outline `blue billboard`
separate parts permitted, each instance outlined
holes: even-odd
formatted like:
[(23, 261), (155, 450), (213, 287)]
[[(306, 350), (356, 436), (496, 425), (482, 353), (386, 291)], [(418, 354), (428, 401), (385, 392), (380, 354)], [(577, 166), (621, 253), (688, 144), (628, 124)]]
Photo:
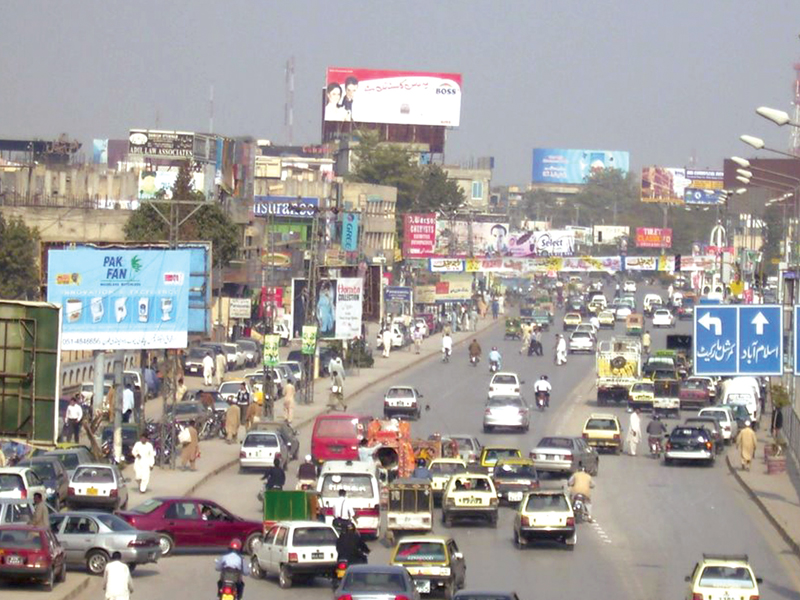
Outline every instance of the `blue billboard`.
[(354, 252), (358, 250), (359, 215), (355, 213), (344, 213), (343, 217), (342, 234), (342, 249), (347, 252)]
[(102, 350), (186, 348), (188, 340), (190, 278), (192, 266), (192, 250), (132, 249), (77, 247), (73, 249), (52, 249), (48, 251), (48, 301), (62, 307), (62, 348), (66, 350)]
[(595, 170), (613, 168), (627, 173), (629, 169), (629, 153), (624, 151), (569, 149), (535, 148), (533, 152), (533, 159), (532, 182), (537, 183), (566, 184), (583, 184), (588, 176)]

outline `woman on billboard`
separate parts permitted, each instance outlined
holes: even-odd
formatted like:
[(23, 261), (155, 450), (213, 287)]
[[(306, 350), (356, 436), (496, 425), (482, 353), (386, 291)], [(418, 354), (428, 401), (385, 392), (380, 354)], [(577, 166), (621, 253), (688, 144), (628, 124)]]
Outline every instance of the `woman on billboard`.
[(319, 333), (321, 337), (333, 336), (335, 328), (335, 307), (331, 282), (325, 282), (321, 283), (316, 309), (317, 318), (319, 325)]

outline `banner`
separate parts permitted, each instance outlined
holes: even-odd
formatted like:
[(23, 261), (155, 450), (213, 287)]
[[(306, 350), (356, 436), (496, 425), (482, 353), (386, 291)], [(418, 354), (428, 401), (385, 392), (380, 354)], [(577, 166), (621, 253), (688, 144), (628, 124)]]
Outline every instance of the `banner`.
[(344, 213), (342, 232), (342, 249), (346, 252), (356, 252), (358, 248), (359, 220), (359, 215), (354, 213)]
[(436, 285), (420, 285), (414, 287), (414, 298), (416, 304), (433, 304), (436, 300)]
[(336, 339), (351, 340), (361, 336), (363, 297), (363, 278), (338, 278), (336, 282), (336, 318), (335, 335)]
[(436, 287), (436, 302), (461, 301), (472, 299), (472, 291), (473, 275), (465, 273), (446, 273), (441, 276), (441, 282)]
[(128, 154), (167, 158), (192, 158), (194, 154), (194, 134), (189, 132), (167, 131), (139, 129), (130, 129), (129, 134), (129, 141)]
[(62, 346), (63, 350), (147, 349), (186, 348), (188, 339), (188, 325), (191, 261), (192, 251), (186, 250), (137, 249), (128, 250), (79, 247), (65, 250), (48, 250), (47, 300), (63, 307)]
[(229, 298), (229, 319), (249, 319), (251, 316), (251, 300), (248, 298)]
[(584, 184), (588, 176), (594, 171), (608, 169), (616, 169), (628, 173), (630, 160), (628, 152), (622, 151), (568, 149), (535, 148), (533, 152), (533, 160), (532, 179), (533, 183), (567, 184), (571, 185)]
[(460, 259), (438, 258), (430, 258), (430, 272), (460, 272), (464, 270), (464, 260)]
[(672, 228), (637, 228), (636, 233), (636, 246), (642, 248), (670, 248), (672, 244)]
[(454, 221), (446, 219), (438, 219), (436, 227), (436, 241), (435, 254), (439, 256), (455, 257), (504, 255), (508, 253), (508, 243), (509, 223), (505, 221), (476, 221), (470, 222), (463, 220)]
[(301, 219), (312, 219), (317, 212), (319, 204), (319, 198), (313, 197), (277, 196), (254, 196), (254, 216), (263, 217), (270, 215), (277, 217), (291, 217)]
[(608, 245), (616, 245), (620, 239), (627, 238), (630, 234), (630, 230), (628, 226), (602, 225), (595, 225), (593, 228), (593, 240), (594, 244), (599, 245), (607, 244)]
[(570, 256), (574, 254), (575, 248), (575, 231), (569, 230), (549, 230), (545, 231), (525, 232), (515, 232), (508, 236), (506, 249), (501, 254), (514, 257), (543, 256)]
[(386, 286), (384, 289), (384, 298), (385, 302), (403, 302), (410, 303), (412, 298), (412, 288), (404, 286)]
[(273, 367), (278, 365), (280, 361), (279, 352), (280, 335), (264, 335), (263, 346), (263, 365), (269, 367)]
[(684, 192), (689, 182), (686, 178), (684, 168), (666, 168), (658, 166), (651, 166), (642, 169), (640, 198), (642, 202), (651, 203), (660, 203), (681, 205), (685, 203)]
[(317, 338), (317, 326), (309, 325), (304, 325), (302, 328), (302, 338), (301, 353), (307, 355), (315, 354)]
[(426, 258), (434, 255), (436, 240), (436, 226), (437, 222), (435, 213), (428, 213), (424, 214), (408, 214), (404, 215), (403, 248), (403, 259)]

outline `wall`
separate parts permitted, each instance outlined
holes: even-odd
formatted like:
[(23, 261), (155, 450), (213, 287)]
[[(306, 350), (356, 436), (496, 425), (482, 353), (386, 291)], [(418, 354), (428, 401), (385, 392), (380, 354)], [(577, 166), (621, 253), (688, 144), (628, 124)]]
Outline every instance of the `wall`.
[(390, 263), (393, 259), (396, 242), (396, 216), (397, 188), (370, 184), (346, 182), (341, 185), (341, 205), (345, 211), (352, 211), (361, 213), (360, 246), (366, 257), (370, 259), (379, 254), (383, 254)]
[(6, 219), (17, 217), (21, 217), (28, 226), (38, 228), (41, 241), (90, 242), (116, 242), (125, 240), (123, 228), (132, 211), (126, 210), (110, 210), (79, 208), (63, 208), (30, 206), (26, 207), (10, 206), (0, 206), (0, 210)]
[[(449, 179), (455, 180), (464, 193), (468, 207), (480, 210), (488, 210), (492, 173), (491, 169), (467, 169), (459, 167), (449, 166), (444, 166), (443, 168), (447, 174)], [(473, 197), (473, 182), (479, 182), (481, 185), (481, 192), (478, 197)]]

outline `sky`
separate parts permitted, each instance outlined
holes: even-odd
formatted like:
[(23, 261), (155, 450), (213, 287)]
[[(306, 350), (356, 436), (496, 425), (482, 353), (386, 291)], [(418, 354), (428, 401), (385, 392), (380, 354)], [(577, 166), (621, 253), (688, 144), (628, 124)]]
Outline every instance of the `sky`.
[(229, 136), (247, 135), (286, 144), (284, 67), (290, 56), (295, 58), (295, 144), (320, 143), (320, 95), (328, 66), (462, 73), (463, 95), (460, 127), (448, 132), (445, 161), (452, 165), (486, 155), (495, 157), (494, 184), (530, 183), (533, 147), (629, 150), (633, 169), (651, 165), (721, 169), (724, 157), (756, 155), (737, 138), (744, 133), (764, 138), (769, 146), (786, 151), (790, 133), (754, 114), (761, 104), (792, 111), (794, 62), (800, 62), (800, 0), (606, 0), (600, 3), (583, 0), (393, 0), (124, 0), (4, 0), (0, 31), (0, 138), (52, 138), (64, 132), (90, 148), (92, 138), (125, 138), (132, 127), (208, 132), (210, 87), (214, 85), (214, 132)]

